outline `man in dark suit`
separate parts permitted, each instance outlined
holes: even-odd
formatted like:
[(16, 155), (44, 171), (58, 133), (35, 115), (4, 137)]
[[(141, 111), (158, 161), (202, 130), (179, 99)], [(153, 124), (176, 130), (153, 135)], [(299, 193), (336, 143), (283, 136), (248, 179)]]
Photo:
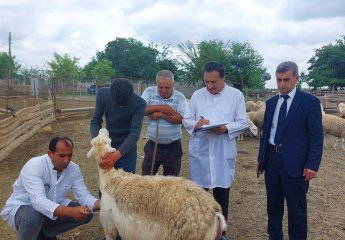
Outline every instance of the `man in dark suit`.
[(268, 231), (269, 239), (283, 239), (282, 221), (284, 213), (284, 199), (286, 199), (288, 212), (288, 231), (290, 240), (300, 240), (307, 239), (307, 198), (306, 196), (310, 180), (316, 176), (322, 158), (323, 138), (322, 119), (320, 101), (315, 97), (296, 89), (296, 85), (299, 78), (298, 68), (295, 62), (284, 62), (278, 65), (275, 73), (277, 84), (280, 94), (273, 97), (267, 100), (264, 121), (263, 134), (261, 138), (258, 159), (257, 174), (265, 172), (265, 181), (267, 197)]

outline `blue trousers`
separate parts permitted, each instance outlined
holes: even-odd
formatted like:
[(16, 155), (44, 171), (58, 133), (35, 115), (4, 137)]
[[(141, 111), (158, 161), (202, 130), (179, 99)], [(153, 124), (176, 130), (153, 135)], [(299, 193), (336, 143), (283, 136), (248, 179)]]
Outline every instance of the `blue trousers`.
[(135, 151), (134, 153), (128, 154), (125, 155), (120, 158), (115, 164), (114, 168), (117, 169), (122, 169), (126, 172), (135, 173), (136, 168), (137, 154)]
[[(114, 167), (116, 169), (122, 169), (126, 172), (132, 173), (134, 174), (136, 169), (137, 153), (135, 152), (133, 153), (122, 156), (115, 164)], [(99, 198), (101, 198), (102, 194), (99, 189)]]
[[(15, 217), (15, 225), (17, 232), (17, 240), (22, 240), (50, 239), (50, 238), (54, 239), (57, 235), (61, 234), (91, 221), (93, 215), (91, 214), (81, 222), (79, 222), (71, 218), (67, 217), (61, 217), (55, 220), (52, 220), (34, 209), (31, 205), (21, 205), (17, 211)], [(72, 207), (80, 206), (77, 202), (72, 202), (67, 206)]]
[(278, 240), (282, 240), (283, 238), (282, 222), (284, 213), (284, 201), (286, 199), (288, 215), (288, 224), (289, 240), (302, 240), (307, 239), (307, 199), (306, 194), (309, 186), (309, 182), (305, 181), (304, 177), (291, 177), (287, 174), (282, 157), (283, 154), (276, 152), (272, 149), (267, 149), (267, 163), (265, 171), (265, 181), (267, 196), (268, 231), (270, 240), (276, 239)]

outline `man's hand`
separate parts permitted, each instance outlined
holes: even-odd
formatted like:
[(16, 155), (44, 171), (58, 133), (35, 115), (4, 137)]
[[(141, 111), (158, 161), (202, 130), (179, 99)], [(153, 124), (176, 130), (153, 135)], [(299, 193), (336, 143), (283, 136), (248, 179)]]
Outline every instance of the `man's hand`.
[(305, 176), (305, 181), (308, 181), (316, 177), (317, 172), (310, 169), (306, 169), (305, 167), (303, 174), (304, 178)]
[(164, 117), (162, 115), (164, 114), (160, 112), (155, 112), (149, 115), (149, 116), (151, 120), (156, 120), (154, 121), (159, 120), (157, 119)]
[(103, 157), (101, 157), (101, 158), (98, 162), (99, 167), (105, 170), (109, 170), (113, 168), (115, 164), (121, 157), (122, 156), (120, 152), (119, 151), (115, 151), (107, 154)]
[(79, 206), (75, 207), (68, 207), (70, 208), (71, 216), (71, 217), (77, 221), (82, 221), (90, 214), (89, 209), (83, 206)]
[(160, 112), (161, 112), (168, 115), (172, 115), (176, 114), (176, 111), (169, 105), (161, 105), (160, 108)]
[(202, 127), (201, 126), (205, 125), (209, 125), (209, 120), (203, 119), (205, 118), (200, 118), (196, 123), (194, 127), (194, 129), (198, 129)]
[(90, 213), (88, 208), (83, 206), (70, 207), (62, 205), (59, 205), (54, 211), (54, 216), (59, 217), (70, 217), (77, 221), (81, 221), (85, 219)]
[(178, 114), (177, 113), (172, 106), (165, 104), (161, 104), (159, 105), (149, 105), (146, 107), (146, 111), (145, 114), (148, 115), (148, 116), (158, 112), (158, 113), (162, 113), (167, 115), (172, 116), (176, 114)]
[(100, 200), (98, 199), (94, 204), (92, 210), (94, 212), (96, 212), (100, 210)]
[(220, 127), (210, 129), (210, 131), (217, 135), (221, 135), (227, 133), (228, 131), (227, 127), (225, 126), (218, 126)]

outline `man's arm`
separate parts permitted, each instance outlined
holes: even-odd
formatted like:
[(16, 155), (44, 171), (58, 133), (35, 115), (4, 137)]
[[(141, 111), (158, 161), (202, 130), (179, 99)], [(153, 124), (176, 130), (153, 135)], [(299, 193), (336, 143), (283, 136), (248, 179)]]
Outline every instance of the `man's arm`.
[(148, 105), (146, 108), (145, 115), (150, 115), (157, 112), (162, 113), (166, 115), (175, 115), (176, 113), (176, 111), (169, 105), (165, 104), (161, 104), (159, 105)]
[(171, 123), (176, 124), (181, 124), (182, 122), (183, 116), (182, 118), (181, 114), (175, 112), (175, 114), (174, 115), (170, 115), (160, 112), (155, 112), (149, 115), (149, 116), (152, 120), (156, 120), (160, 118), (162, 118), (166, 120)]
[(305, 164), (305, 169), (304, 167), (303, 175), (306, 181), (308, 181), (316, 177), (322, 157), (323, 145), (323, 139), (322, 116), (320, 102), (318, 99), (314, 99), (314, 101), (309, 108), (308, 117), (307, 121), (308, 121), (307, 127), (309, 142), (309, 151), (308, 158)]
[(88, 208), (83, 206), (71, 207), (60, 205), (55, 209), (54, 213), (54, 217), (70, 217), (76, 220), (77, 221), (81, 221), (85, 219), (89, 214), (89, 212)]

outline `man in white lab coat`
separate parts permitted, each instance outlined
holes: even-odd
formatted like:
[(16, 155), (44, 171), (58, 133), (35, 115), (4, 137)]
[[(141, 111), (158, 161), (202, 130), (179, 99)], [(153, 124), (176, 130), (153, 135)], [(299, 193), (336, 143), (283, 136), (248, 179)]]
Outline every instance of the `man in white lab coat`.
[[(248, 128), (247, 118), (245, 106), (245, 100), (242, 92), (225, 84), (224, 77), (225, 70), (223, 65), (217, 62), (209, 62), (205, 64), (203, 72), (205, 87), (194, 92), (191, 98), (190, 102), (183, 119), (183, 124), (190, 135), (189, 150), (190, 172), (191, 180), (206, 190), (212, 189), (214, 198), (221, 206), (224, 217), (227, 219), (228, 211), (230, 187), (234, 177), (236, 154), (237, 156), (236, 139), (234, 139)], [(204, 125), (218, 125), (218, 123), (223, 123), (219, 126), (205, 130), (200, 127)]]

